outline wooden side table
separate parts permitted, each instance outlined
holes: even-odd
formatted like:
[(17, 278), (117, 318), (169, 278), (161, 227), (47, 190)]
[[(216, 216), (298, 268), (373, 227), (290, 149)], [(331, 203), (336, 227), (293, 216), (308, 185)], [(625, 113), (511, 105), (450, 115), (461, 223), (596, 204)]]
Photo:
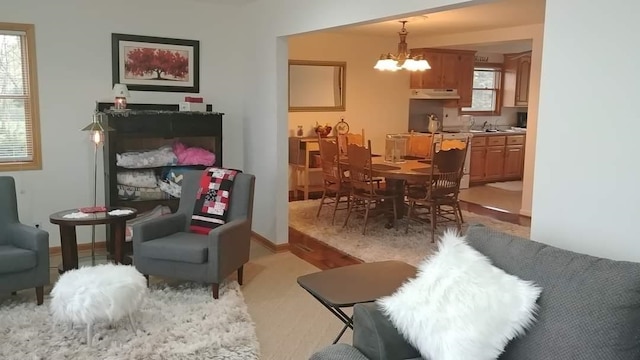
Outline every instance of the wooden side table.
[[(126, 207), (108, 207), (106, 212), (89, 213), (87, 217), (79, 218), (64, 218), (65, 215), (80, 211), (77, 209), (71, 209), (57, 212), (50, 215), (50, 222), (59, 225), (60, 229), (61, 248), (62, 256), (62, 264), (58, 268), (59, 273), (78, 268), (78, 256), (76, 232), (76, 226), (93, 225), (98, 225), (103, 224), (111, 226), (115, 236), (114, 253), (111, 255), (116, 263), (122, 263), (124, 255), (123, 250), (125, 239), (126, 221), (137, 217), (137, 209)], [(121, 215), (109, 215), (108, 212), (116, 209), (123, 210), (131, 210), (132, 213)]]

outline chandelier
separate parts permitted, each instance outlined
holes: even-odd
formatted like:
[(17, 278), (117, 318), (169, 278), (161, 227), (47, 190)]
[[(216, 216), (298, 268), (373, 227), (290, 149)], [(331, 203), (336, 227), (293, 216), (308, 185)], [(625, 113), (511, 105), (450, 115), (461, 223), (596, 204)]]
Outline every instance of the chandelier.
[(400, 21), (402, 24), (402, 28), (398, 33), (400, 37), (400, 41), (398, 44), (398, 50), (396, 55), (390, 53), (386, 54), (382, 54), (374, 67), (375, 69), (383, 71), (395, 71), (403, 69), (410, 71), (423, 71), (431, 68), (426, 59), (423, 59), (421, 55), (411, 57), (410, 55), (406, 41), (408, 33), (404, 26), (407, 21)]

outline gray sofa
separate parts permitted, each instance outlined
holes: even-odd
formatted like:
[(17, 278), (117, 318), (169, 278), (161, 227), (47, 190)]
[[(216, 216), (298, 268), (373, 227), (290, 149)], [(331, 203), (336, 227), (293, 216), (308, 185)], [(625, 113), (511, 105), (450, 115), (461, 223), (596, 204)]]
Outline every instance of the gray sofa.
[(49, 271), (49, 236), (48, 232), (20, 223), (18, 216), (17, 202), (14, 178), (7, 176), (0, 176), (0, 293), (7, 293), (29, 288), (36, 288), (37, 305), (43, 304), (44, 286), (49, 284), (50, 280)]
[[(504, 360), (548, 360), (613, 360), (640, 359), (640, 263), (635, 263), (609, 260), (576, 253), (494, 231), (481, 225), (473, 225), (468, 229), (467, 237), (469, 244), (492, 260), (494, 265), (523, 279), (534, 281), (544, 289), (538, 301), (540, 307), (536, 323), (522, 336), (511, 341), (499, 359)], [(354, 312), (353, 346), (342, 344), (331, 345), (312, 355), (313, 360), (373, 359), (377, 360), (420, 359), (420, 354), (408, 344), (374, 303), (355, 305)]]

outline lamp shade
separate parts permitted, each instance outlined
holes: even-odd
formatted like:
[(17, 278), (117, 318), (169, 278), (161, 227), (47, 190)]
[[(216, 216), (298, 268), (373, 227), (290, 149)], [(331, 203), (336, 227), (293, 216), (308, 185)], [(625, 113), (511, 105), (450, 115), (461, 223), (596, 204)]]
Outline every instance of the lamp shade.
[(113, 93), (114, 97), (122, 97), (126, 98), (130, 96), (127, 86), (124, 84), (119, 84), (119, 83), (114, 85), (113, 89)]

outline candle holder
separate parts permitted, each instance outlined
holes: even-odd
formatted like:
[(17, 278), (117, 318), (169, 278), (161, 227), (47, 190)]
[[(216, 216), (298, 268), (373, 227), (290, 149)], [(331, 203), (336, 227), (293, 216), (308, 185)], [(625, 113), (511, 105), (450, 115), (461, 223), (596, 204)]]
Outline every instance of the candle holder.
[(115, 98), (114, 103), (114, 110), (125, 110), (127, 106), (127, 99), (130, 95), (127, 86), (124, 84), (115, 84), (113, 88), (113, 94)]

